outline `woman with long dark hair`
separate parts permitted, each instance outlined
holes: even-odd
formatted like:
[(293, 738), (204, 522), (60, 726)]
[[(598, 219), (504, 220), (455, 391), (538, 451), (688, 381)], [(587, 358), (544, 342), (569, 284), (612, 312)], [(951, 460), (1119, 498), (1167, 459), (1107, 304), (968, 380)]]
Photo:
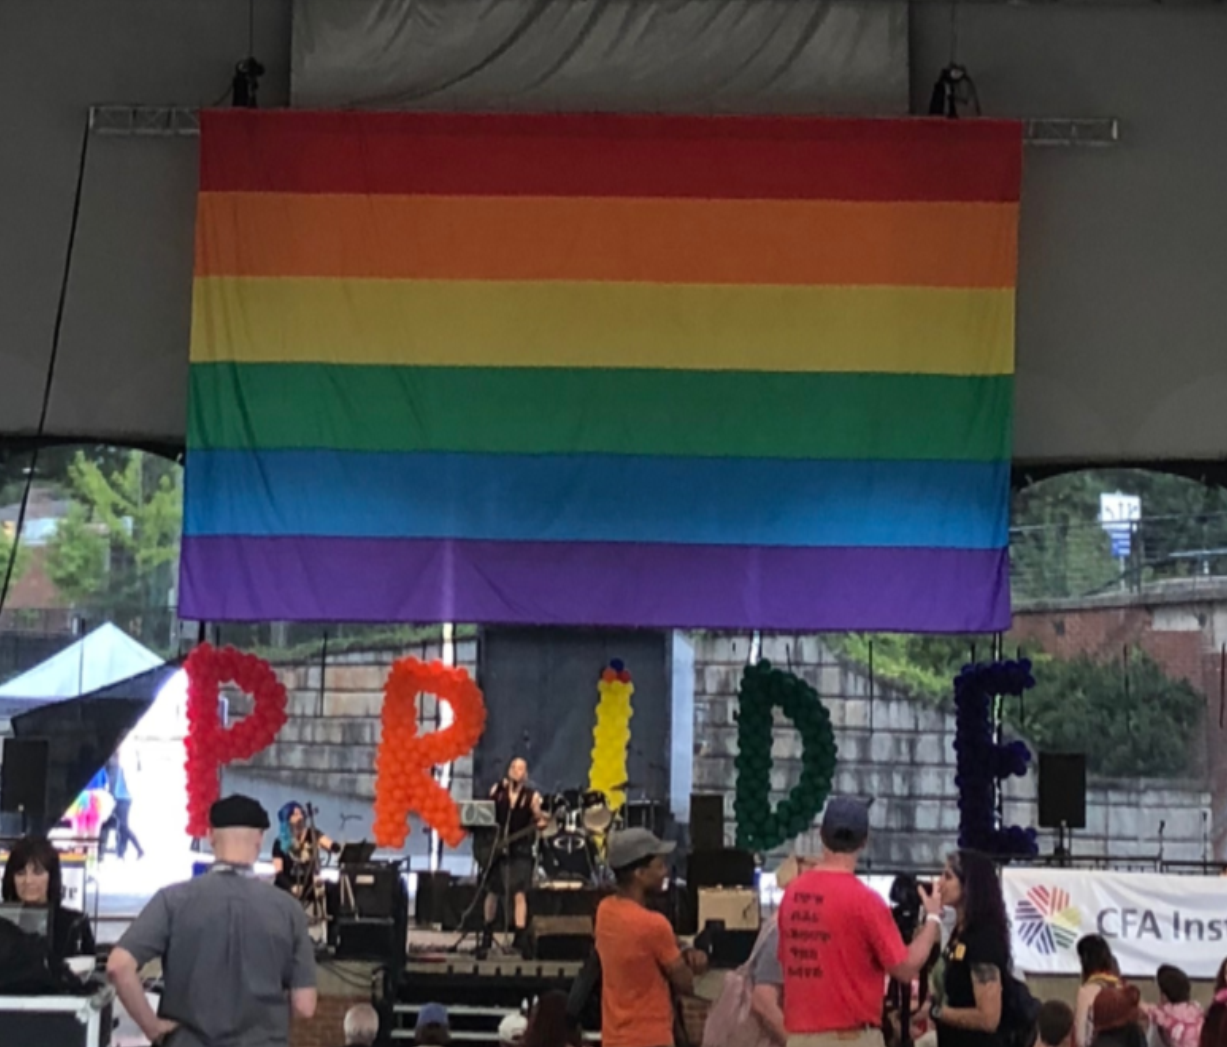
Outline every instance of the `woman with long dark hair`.
[(1118, 988), (1121, 984), (1117, 963), (1107, 942), (1101, 935), (1085, 935), (1076, 945), (1081, 967), (1082, 983), (1077, 995), (1075, 1010), (1075, 1047), (1089, 1047), (1094, 1037), (1092, 1010), (1096, 998), (1104, 988)]
[(95, 940), (87, 917), (81, 912), (64, 906), (61, 864), (58, 850), (45, 837), (25, 836), (14, 845), (5, 866), (0, 897), (6, 903), (49, 909), (50, 950), (53, 957), (59, 960), (96, 953)]
[(950, 855), (939, 882), (939, 892), (944, 906), (955, 911), (955, 926), (943, 954), (943, 969), (931, 1014), (936, 1023), (939, 1047), (999, 1047), (1003, 1041), (1000, 1032), (1004, 981), (1011, 969), (1009, 925), (996, 867), (990, 858), (975, 851), (961, 850)]
[[(1227, 989), (1218, 989), (1215, 994), (1213, 1001), (1206, 1014), (1199, 1040), (1200, 1047), (1227, 1047)], [(1227, 969), (1227, 960), (1223, 965)]]

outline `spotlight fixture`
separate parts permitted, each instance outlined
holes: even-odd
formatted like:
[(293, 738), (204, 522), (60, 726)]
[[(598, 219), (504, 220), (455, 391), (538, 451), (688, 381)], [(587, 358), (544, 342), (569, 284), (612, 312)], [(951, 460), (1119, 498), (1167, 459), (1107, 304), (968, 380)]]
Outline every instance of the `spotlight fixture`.
[(977, 89), (970, 75), (964, 66), (953, 62), (941, 70), (934, 84), (928, 113), (932, 116), (942, 116), (953, 119), (966, 115), (981, 116), (981, 107)]
[(232, 81), (232, 106), (240, 108), (256, 108), (258, 104), (257, 98), (260, 78), (265, 72), (265, 67), (253, 56), (248, 56), (237, 63)]

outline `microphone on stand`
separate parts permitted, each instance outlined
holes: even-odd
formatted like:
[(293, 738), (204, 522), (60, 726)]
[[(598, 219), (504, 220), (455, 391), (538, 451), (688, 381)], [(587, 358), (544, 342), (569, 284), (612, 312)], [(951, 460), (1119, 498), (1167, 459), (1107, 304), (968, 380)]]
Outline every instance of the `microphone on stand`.
[(1164, 836), (1166, 824), (1165, 820), (1161, 820), (1159, 824), (1158, 831), (1159, 851), (1158, 860), (1161, 867), (1164, 860)]

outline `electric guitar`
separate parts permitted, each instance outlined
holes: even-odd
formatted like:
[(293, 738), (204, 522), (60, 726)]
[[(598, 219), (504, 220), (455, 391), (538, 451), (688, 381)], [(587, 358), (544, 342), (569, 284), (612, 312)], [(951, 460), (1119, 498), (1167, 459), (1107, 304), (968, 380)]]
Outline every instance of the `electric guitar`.
[(490, 864), (504, 853), (515, 843), (523, 839), (533, 837), (538, 831), (538, 826), (534, 823), (509, 835), (496, 828), (494, 835), (484, 832), (471, 832), (474, 858), (483, 870), (489, 868)]

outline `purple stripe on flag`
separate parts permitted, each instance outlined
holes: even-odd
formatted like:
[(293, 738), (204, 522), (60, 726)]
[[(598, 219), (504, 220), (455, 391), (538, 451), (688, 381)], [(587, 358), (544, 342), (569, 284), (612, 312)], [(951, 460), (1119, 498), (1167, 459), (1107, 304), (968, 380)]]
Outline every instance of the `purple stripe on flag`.
[(639, 544), (218, 536), (183, 538), (180, 611), (183, 618), (208, 621), (251, 620), (434, 622), (935, 632), (999, 631), (1010, 627), (1008, 551), (899, 548), (818, 548)]

